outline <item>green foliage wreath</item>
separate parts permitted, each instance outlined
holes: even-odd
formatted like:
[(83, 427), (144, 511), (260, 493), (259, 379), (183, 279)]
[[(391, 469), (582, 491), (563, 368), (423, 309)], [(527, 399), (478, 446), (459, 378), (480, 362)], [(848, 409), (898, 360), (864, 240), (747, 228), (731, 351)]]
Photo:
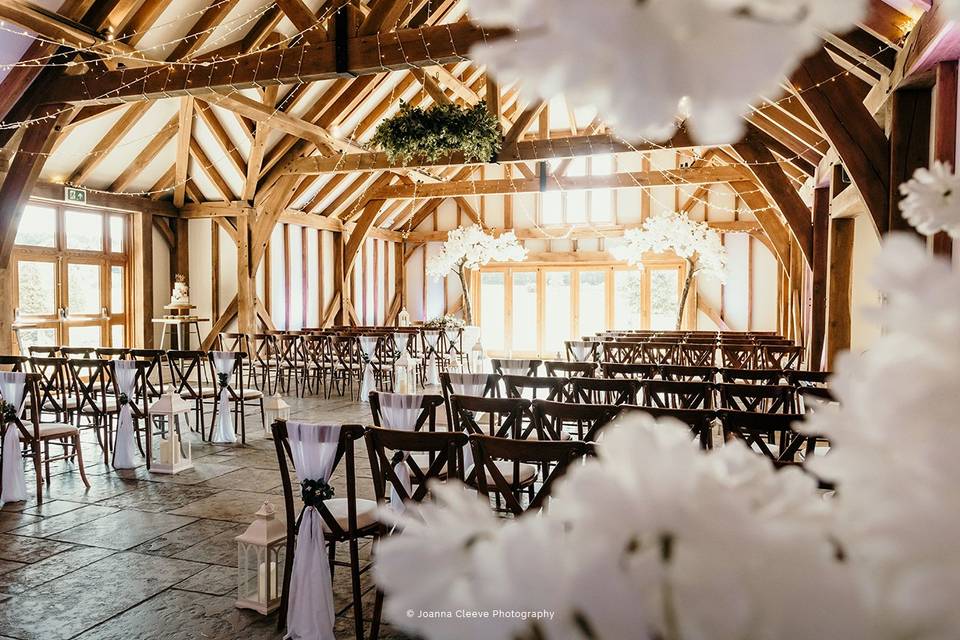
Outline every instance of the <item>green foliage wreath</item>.
[(382, 122), (378, 127), (372, 140), (373, 144), (383, 149), (391, 162), (407, 163), (420, 158), (430, 161), (435, 161), (453, 152), (462, 152), (466, 161), (489, 161), (501, 149), (502, 135), (497, 118), (487, 110), (484, 101), (471, 107), (464, 108), (454, 104), (437, 104), (425, 110), (403, 103), (398, 113)]

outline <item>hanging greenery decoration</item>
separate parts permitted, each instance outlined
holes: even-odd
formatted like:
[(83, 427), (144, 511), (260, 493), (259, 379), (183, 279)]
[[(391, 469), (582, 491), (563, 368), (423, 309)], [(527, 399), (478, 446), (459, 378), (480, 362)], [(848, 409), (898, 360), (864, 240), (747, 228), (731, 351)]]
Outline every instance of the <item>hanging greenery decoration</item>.
[(415, 158), (435, 161), (453, 152), (461, 152), (467, 162), (475, 160), (488, 161), (500, 150), (502, 143), (502, 133), (496, 117), (487, 110), (483, 101), (471, 107), (464, 108), (454, 104), (437, 104), (425, 110), (402, 102), (399, 112), (379, 125), (371, 142), (383, 149), (391, 162), (407, 163)]

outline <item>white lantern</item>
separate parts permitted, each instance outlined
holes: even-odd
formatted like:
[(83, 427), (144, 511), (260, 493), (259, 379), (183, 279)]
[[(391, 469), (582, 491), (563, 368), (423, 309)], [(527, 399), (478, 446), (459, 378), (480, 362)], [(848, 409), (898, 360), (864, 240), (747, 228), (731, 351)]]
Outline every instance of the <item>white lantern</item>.
[(410, 326), (410, 315), (404, 306), (398, 314), (398, 327), (405, 327)]
[(485, 356), (483, 347), (479, 339), (478, 339), (471, 350), (470, 357), (470, 368), (471, 372), (478, 373), (483, 372), (484, 368), (484, 362)]
[(235, 538), (238, 544), (238, 598), (235, 604), (237, 608), (251, 609), (265, 615), (278, 608), (281, 600), (286, 549), (286, 525), (276, 518), (276, 510), (272, 503), (265, 501), (256, 514), (256, 518), (244, 533)]
[[(192, 458), (191, 445), (189, 441), (182, 443), (176, 429), (178, 417), (184, 416), (184, 424), (188, 424), (187, 419), (193, 408), (178, 393), (168, 393), (161, 396), (154, 404), (149, 407), (147, 420), (149, 425), (153, 424), (153, 419), (157, 417), (164, 417), (167, 427), (167, 437), (162, 437), (158, 447), (152, 451), (148, 462), (150, 471), (154, 473), (173, 474), (192, 468)], [(152, 428), (149, 428), (150, 438), (152, 446)]]
[(414, 393), (410, 380), (411, 362), (405, 349), (396, 361), (395, 368), (395, 372), (394, 393), (403, 394), (407, 394)]
[(278, 392), (264, 400), (264, 428), (266, 433), (266, 437), (272, 439), (272, 431), (271, 427), (274, 422), (278, 420), (288, 420), (290, 416), (290, 405), (283, 400)]

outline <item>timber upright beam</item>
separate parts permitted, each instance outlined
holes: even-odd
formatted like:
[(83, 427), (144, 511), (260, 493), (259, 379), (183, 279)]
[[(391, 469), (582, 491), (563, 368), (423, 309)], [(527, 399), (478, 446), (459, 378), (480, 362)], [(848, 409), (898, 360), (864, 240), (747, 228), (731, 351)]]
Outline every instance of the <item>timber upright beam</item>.
[[(936, 70), (936, 83), (934, 91), (933, 120), (933, 159), (948, 163), (956, 169), (957, 124), (958, 112), (958, 61), (939, 61)], [(953, 242), (945, 232), (939, 232), (933, 238), (933, 252), (938, 255), (951, 256), (953, 252)]]
[(855, 223), (854, 218), (834, 218), (830, 220), (829, 285), (826, 357), (827, 370), (833, 371), (838, 354), (850, 348), (851, 342), (851, 313), (852, 263)]
[(823, 365), (823, 356), (826, 334), (828, 283), (830, 208), (830, 186), (823, 186), (815, 188), (814, 195), (813, 220), (813, 250), (810, 335), (808, 353), (810, 370), (821, 370)]
[(890, 185), (888, 231), (916, 231), (903, 217), (899, 207), (902, 197), (899, 191), (899, 186), (911, 178), (916, 169), (929, 165), (932, 93), (928, 88), (900, 89), (893, 93), (891, 101), (890, 158)]

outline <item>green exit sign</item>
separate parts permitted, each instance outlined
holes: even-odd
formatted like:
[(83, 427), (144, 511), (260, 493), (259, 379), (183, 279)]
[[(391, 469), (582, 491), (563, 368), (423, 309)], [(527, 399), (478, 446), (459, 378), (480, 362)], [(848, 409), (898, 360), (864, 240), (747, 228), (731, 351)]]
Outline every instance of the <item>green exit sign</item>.
[(86, 195), (86, 191), (83, 189), (69, 187), (65, 187), (65, 199), (67, 202), (80, 203), (85, 204), (87, 200)]

